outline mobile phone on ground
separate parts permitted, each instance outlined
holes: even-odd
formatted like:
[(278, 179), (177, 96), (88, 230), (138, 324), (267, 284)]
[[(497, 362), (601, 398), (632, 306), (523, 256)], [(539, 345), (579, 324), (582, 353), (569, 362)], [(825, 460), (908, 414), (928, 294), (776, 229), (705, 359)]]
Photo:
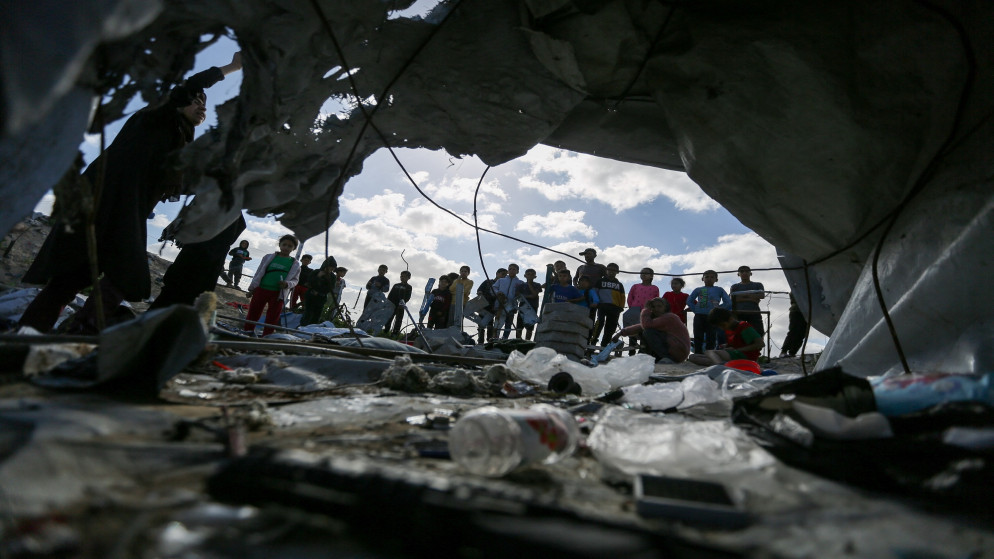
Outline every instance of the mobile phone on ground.
[(634, 495), (637, 513), (644, 517), (666, 518), (692, 524), (724, 528), (742, 528), (750, 523), (749, 515), (733, 500), (726, 487), (721, 483), (702, 480), (643, 474), (635, 476), (634, 487)]

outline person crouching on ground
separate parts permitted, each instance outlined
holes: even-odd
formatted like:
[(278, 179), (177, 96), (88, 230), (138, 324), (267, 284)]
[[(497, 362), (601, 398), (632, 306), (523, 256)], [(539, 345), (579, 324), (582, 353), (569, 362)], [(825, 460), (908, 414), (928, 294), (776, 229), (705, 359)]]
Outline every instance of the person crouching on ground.
[(690, 354), (690, 336), (686, 326), (677, 315), (672, 313), (668, 302), (661, 298), (654, 298), (646, 302), (640, 314), (640, 323), (624, 328), (613, 336), (615, 342), (623, 336), (640, 335), (645, 345), (645, 352), (655, 357), (657, 363), (673, 364), (685, 361)]
[(748, 321), (736, 321), (731, 311), (717, 307), (708, 314), (708, 322), (712, 327), (724, 329), (728, 344), (722, 349), (706, 351), (706, 356), (715, 364), (724, 363), (731, 360), (742, 359), (757, 361), (764, 344), (763, 336), (757, 332)]
[[(279, 251), (263, 257), (248, 289), (248, 294), (251, 298), (246, 319), (252, 322), (258, 321), (264, 308), (266, 308), (265, 324), (270, 325), (278, 325), (284, 302), (288, 295), (297, 284), (299, 279), (300, 265), (290, 254), (298, 245), (297, 239), (291, 235), (285, 235), (279, 239)], [(263, 329), (262, 337), (275, 332), (273, 328), (267, 326)], [(253, 333), (256, 325), (246, 322), (244, 329)]]

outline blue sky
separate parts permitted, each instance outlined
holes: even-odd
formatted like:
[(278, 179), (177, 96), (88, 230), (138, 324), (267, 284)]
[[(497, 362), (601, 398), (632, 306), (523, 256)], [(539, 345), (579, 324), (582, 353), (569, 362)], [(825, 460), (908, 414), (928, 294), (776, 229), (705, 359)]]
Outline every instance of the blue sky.
[[(563, 258), (574, 271), (581, 259), (577, 253), (589, 246), (598, 249), (598, 263), (617, 262), (623, 270), (637, 271), (647, 265), (659, 273), (682, 274), (687, 283), (686, 293), (702, 284), (698, 273), (707, 269), (732, 270), (743, 264), (756, 268), (778, 268), (775, 249), (712, 200), (684, 173), (634, 165), (539, 145), (518, 159), (490, 169), (481, 188), (477, 206), (481, 226), (576, 256), (577, 260), (482, 232), (483, 261), (489, 274), (512, 262), (536, 269), (542, 279), (546, 264)], [(387, 264), (393, 281), (405, 267), (401, 253), (410, 265), (417, 303), (426, 280), (469, 264), (476, 285), (484, 279), (473, 229), (438, 209), (420, 196), (385, 148), (366, 160), (362, 174), (348, 181), (340, 201), (341, 217), (330, 229), (329, 251), (349, 272), (344, 300), (351, 305), (359, 296), (358, 290), (376, 271), (378, 264)], [(456, 158), (442, 151), (399, 149), (396, 154), (418, 184), (435, 202), (472, 222), (473, 194), (486, 166), (475, 157)], [(274, 219), (247, 217), (249, 226), (242, 238), (249, 241), (252, 254), (257, 257), (276, 249), (276, 239), (289, 232)], [(182, 205), (178, 203), (159, 204), (149, 226), (149, 251), (174, 259), (176, 247), (154, 242)], [(238, 94), (242, 76), (239, 71), (208, 90), (208, 120), (197, 130), (198, 136), (218, 122), (213, 107)], [(774, 355), (787, 329), (787, 295), (773, 294), (760, 305), (772, 312)], [(229, 62), (237, 44), (224, 38), (198, 56), (194, 72)], [(755, 272), (753, 278), (772, 291), (789, 291), (782, 271)], [(304, 241), (304, 252), (315, 255), (315, 267), (324, 259), (324, 235)], [(99, 137), (87, 136), (81, 146), (88, 163), (98, 154)], [(738, 280), (734, 273), (721, 273), (718, 284), (726, 289)], [(808, 351), (816, 351), (828, 340), (813, 332)], [(123, 124), (123, 119), (107, 128), (108, 144)], [(50, 212), (51, 193), (41, 201), (37, 211)], [(661, 293), (669, 290), (669, 277), (656, 277)], [(620, 275), (628, 286), (638, 281), (637, 275)], [(137, 98), (129, 108), (129, 113), (145, 105)], [(259, 258), (245, 265), (250, 274)]]

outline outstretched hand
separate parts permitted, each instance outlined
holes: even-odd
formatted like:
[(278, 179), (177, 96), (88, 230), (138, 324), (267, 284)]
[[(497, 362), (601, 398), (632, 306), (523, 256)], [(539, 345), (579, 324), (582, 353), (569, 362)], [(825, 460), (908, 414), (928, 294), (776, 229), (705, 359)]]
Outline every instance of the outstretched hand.
[(238, 51), (233, 54), (232, 61), (228, 64), (224, 66), (220, 67), (220, 69), (225, 76), (234, 72), (242, 69), (242, 58), (241, 53), (242, 52)]

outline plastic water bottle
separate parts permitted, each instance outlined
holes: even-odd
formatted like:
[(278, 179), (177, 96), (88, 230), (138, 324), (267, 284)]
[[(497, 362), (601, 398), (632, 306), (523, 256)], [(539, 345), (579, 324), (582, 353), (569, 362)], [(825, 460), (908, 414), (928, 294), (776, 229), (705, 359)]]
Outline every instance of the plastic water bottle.
[(449, 448), (452, 459), (474, 474), (493, 477), (499, 477), (519, 468), (536, 463), (554, 463), (572, 454), (578, 445), (580, 436), (579, 427), (570, 412), (541, 403), (528, 409), (501, 409), (491, 406), (478, 409), (467, 414), (457, 421), (449, 436)]
[(872, 388), (877, 410), (885, 416), (897, 416), (920, 411), (945, 402), (960, 401), (972, 401), (984, 403), (989, 406), (994, 405), (994, 372), (978, 376), (962, 374), (917, 374), (886, 377), (871, 377), (867, 379)]

